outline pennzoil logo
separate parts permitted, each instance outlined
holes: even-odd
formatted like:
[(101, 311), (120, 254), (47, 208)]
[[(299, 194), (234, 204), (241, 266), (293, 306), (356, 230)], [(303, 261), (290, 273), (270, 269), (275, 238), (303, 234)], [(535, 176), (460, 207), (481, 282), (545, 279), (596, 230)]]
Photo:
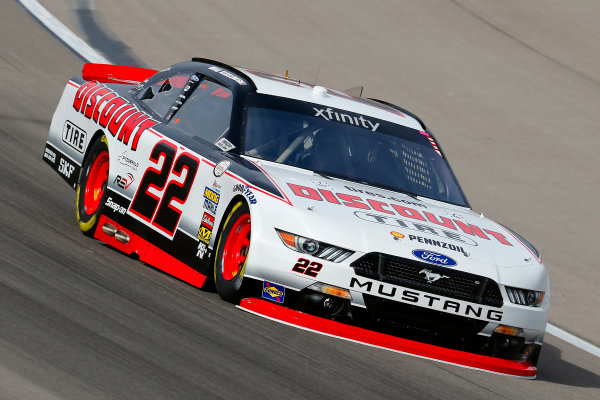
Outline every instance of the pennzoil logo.
[(392, 236), (394, 240), (399, 240), (404, 238), (406, 236), (401, 233), (395, 231), (391, 231), (390, 233)]
[(262, 298), (280, 303), (284, 303), (285, 291), (285, 287), (277, 284), (266, 281), (264, 281), (263, 284)]

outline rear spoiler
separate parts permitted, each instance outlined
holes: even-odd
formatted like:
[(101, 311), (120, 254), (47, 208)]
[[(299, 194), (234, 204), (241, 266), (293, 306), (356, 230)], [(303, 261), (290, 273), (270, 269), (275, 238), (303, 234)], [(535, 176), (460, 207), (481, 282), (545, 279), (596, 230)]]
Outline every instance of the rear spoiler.
[(86, 81), (97, 81), (103, 83), (133, 84), (137, 84), (160, 71), (155, 70), (135, 67), (107, 64), (103, 64), (87, 63), (83, 65), (82, 76)]

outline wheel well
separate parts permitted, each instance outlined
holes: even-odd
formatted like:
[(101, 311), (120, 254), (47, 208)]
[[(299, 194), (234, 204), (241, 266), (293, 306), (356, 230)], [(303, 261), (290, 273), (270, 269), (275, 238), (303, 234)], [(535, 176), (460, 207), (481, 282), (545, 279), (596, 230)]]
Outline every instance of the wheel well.
[[(89, 152), (95, 142), (101, 138), (104, 133), (101, 129), (99, 129), (93, 134), (92, 138), (89, 142), (82, 160), (81, 165), (82, 167), (80, 173), (81, 175), (83, 172), (83, 166), (89, 154)], [(107, 142), (106, 141), (107, 148), (109, 147)], [(110, 150), (109, 153), (110, 155)], [(78, 181), (79, 183), (79, 178)]]
[[(89, 154), (89, 152), (93, 144), (98, 140), (99, 140), (104, 133), (101, 129), (98, 129), (93, 135), (91, 140), (90, 140), (85, 152), (84, 156), (82, 160), (82, 166)], [(107, 142), (107, 146), (108, 148), (108, 144)], [(109, 153), (110, 155), (110, 150)]]
[(222, 231), (226, 220), (234, 205), (238, 203), (240, 200), (244, 202), (248, 205), (248, 203), (245, 198), (245, 197), (240, 194), (236, 194), (229, 203), (220, 221), (219, 226), (217, 230), (213, 230), (213, 238), (214, 236), (213, 248), (211, 254), (210, 264), (211, 268), (211, 273), (214, 265), (214, 258), (216, 254), (217, 249), (216, 249), (218, 242), (218, 238)]
[(240, 194), (236, 194), (229, 203), (227, 207), (219, 224), (218, 230), (216, 231), (215, 240), (213, 248), (213, 254), (215, 249), (216, 244), (218, 240), (218, 235), (220, 235), (224, 226), (226, 220), (234, 205), (240, 200), (244, 202), (248, 205), (248, 203), (245, 198), (245, 197)]
[(214, 267), (216, 254), (218, 250), (217, 248), (219, 236), (223, 229), (226, 220), (234, 205), (238, 203), (240, 200), (248, 204), (246, 200), (242, 195), (239, 194), (234, 196), (228, 205), (219, 224), (218, 229), (213, 229), (213, 239), (214, 237), (213, 248), (209, 260), (209, 268), (207, 272), (207, 277), (205, 285), (204, 284), (203, 289), (208, 290), (214, 290), (214, 283), (213, 279), (214, 273)]

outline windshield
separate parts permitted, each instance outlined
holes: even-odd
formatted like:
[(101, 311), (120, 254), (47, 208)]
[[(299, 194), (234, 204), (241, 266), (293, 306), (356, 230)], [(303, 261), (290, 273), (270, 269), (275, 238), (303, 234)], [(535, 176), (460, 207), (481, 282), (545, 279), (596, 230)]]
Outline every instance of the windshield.
[(468, 207), (466, 200), (448, 164), (439, 151), (436, 144), (427, 133), (375, 118), (321, 105), (277, 97), (256, 94), (248, 97), (245, 126), (243, 154), (262, 159), (310, 170), (327, 177), (337, 177), (352, 181)]

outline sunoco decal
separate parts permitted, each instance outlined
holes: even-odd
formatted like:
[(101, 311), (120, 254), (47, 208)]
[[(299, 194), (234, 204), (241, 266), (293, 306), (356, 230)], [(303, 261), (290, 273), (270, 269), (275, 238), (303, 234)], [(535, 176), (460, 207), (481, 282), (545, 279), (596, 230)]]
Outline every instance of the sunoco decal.
[(449, 257), (442, 254), (426, 250), (415, 250), (411, 252), (415, 257), (426, 262), (439, 265), (448, 267), (457, 265), (457, 262), (453, 259)]
[(284, 303), (285, 291), (284, 286), (273, 283), (264, 280), (263, 285), (262, 298), (280, 303)]

